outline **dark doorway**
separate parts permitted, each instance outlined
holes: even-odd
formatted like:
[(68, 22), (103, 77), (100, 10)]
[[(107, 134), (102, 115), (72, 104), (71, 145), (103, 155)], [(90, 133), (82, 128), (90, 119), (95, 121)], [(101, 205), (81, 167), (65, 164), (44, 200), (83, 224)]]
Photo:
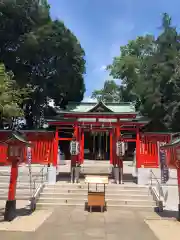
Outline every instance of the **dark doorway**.
[(109, 133), (107, 132), (85, 132), (84, 137), (84, 157), (85, 159), (94, 160), (109, 160), (110, 158), (110, 140)]

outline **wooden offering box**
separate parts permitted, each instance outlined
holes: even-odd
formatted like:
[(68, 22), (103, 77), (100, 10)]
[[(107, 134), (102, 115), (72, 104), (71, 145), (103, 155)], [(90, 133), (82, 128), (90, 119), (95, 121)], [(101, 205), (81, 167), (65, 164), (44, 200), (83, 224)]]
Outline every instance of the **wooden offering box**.
[[(99, 176), (89, 175), (85, 177), (85, 182), (88, 183), (88, 201), (87, 205), (90, 210), (91, 213), (92, 211), (92, 207), (99, 207), (101, 208), (101, 212), (103, 211), (106, 205), (105, 196), (105, 184), (108, 184), (108, 177), (104, 176)], [(103, 185), (103, 189), (101, 188), (102, 189), (97, 188), (101, 186)]]

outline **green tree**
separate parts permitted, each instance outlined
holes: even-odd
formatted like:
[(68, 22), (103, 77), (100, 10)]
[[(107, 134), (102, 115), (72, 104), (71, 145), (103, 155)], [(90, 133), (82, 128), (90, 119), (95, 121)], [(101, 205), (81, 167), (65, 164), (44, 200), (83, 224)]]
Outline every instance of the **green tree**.
[(95, 90), (92, 94), (92, 98), (98, 100), (98, 101), (111, 102), (119, 102), (121, 101), (121, 97), (120, 86), (115, 83), (116, 82), (112, 80), (108, 80), (106, 81), (105, 82), (103, 88), (99, 90)]
[(22, 60), (25, 52), (27, 57), (26, 64), (29, 63), (32, 67), (31, 75), (28, 80), (28, 81), (33, 87), (32, 99), (28, 101), (27, 110), (29, 113), (29, 106), (32, 110), (32, 116), (35, 115), (38, 121), (40, 118), (40, 113), (39, 109), (43, 109), (43, 106), (46, 107), (49, 98), (54, 100), (56, 105), (62, 106), (63, 104), (67, 105), (67, 101), (75, 101), (80, 102), (83, 98), (85, 90), (84, 79), (83, 75), (85, 71), (85, 62), (84, 57), (85, 53), (77, 39), (65, 26), (64, 23), (56, 20), (55, 21), (43, 26), (35, 31), (27, 35), (25, 40), (21, 47), (19, 55)]
[(6, 122), (10, 125), (12, 126), (18, 117), (22, 117), (23, 115), (22, 103), (24, 99), (28, 97), (28, 93), (27, 89), (20, 89), (17, 84), (15, 80), (13, 78), (13, 74), (10, 72), (6, 72), (4, 64), (0, 64), (0, 125), (1, 129), (3, 127), (3, 123)]
[(110, 72), (111, 76), (116, 79), (121, 79), (122, 83), (121, 87), (122, 97), (124, 101), (134, 101), (139, 100), (139, 99), (141, 95), (144, 91), (143, 86), (144, 86), (143, 81), (141, 75), (141, 73), (145, 71), (145, 63), (149, 57), (153, 55), (154, 52), (156, 47), (155, 46), (154, 37), (150, 35), (148, 35), (143, 37), (139, 37), (135, 40), (131, 40), (127, 45), (123, 46), (120, 47), (120, 50), (121, 54), (119, 57), (115, 57), (112, 64), (107, 67), (107, 68)]
[(177, 121), (178, 117), (180, 120), (179, 95), (179, 66), (180, 46), (179, 35), (175, 27), (172, 26), (170, 16), (165, 13), (162, 20), (162, 30), (158, 37), (150, 36), (139, 37), (135, 40), (130, 41), (126, 46), (121, 47), (121, 52), (120, 56), (114, 58), (112, 65), (108, 66), (111, 75), (115, 78), (121, 79), (123, 84), (122, 89), (129, 101), (135, 101), (137, 107), (144, 115), (148, 115), (151, 119), (155, 120), (157, 119), (162, 121), (170, 130), (180, 130)]
[[(18, 82), (18, 85), (22, 87), (31, 86), (31, 99), (24, 101), (25, 116), (26, 118), (28, 127), (33, 127), (34, 123), (39, 126), (49, 98), (54, 100), (57, 105), (64, 107), (68, 101), (82, 101), (85, 90), (84, 79), (85, 68), (84, 51), (79, 42), (72, 32), (68, 29), (66, 27), (63, 22), (57, 20), (53, 21), (50, 19), (49, 12), (49, 7), (46, 1), (22, 0), (18, 0), (15, 2), (11, 0), (9, 2), (3, 1), (3, 5), (0, 5), (0, 30), (0, 39), (4, 39), (0, 43), (0, 58), (5, 64), (6, 68), (13, 71)], [(14, 29), (11, 33), (10, 29)]]

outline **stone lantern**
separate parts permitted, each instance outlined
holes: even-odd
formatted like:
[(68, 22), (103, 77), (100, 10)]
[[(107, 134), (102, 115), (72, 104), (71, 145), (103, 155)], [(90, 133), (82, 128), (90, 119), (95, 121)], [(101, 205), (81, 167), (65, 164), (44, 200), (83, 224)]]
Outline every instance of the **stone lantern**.
[(24, 136), (22, 136), (22, 134), (18, 132), (12, 132), (8, 139), (3, 143), (7, 145), (7, 160), (10, 164), (11, 166), (11, 170), (9, 186), (8, 199), (6, 202), (4, 218), (5, 221), (12, 221), (16, 216), (16, 187), (18, 175), (18, 168), (19, 164), (26, 161), (26, 149), (29, 145), (30, 146), (29, 142), (25, 140)]

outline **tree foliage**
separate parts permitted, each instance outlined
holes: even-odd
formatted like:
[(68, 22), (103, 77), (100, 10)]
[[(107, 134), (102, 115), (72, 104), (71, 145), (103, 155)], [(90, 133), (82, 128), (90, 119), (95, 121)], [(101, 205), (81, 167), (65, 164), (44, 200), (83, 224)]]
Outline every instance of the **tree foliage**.
[(115, 81), (111, 80), (107, 80), (107, 82), (106, 80), (102, 89), (93, 91), (92, 96), (91, 98), (95, 99), (99, 101), (110, 102), (119, 102), (121, 101), (121, 97), (120, 86), (115, 83)]
[(170, 16), (167, 13), (163, 14), (161, 31), (158, 37), (156, 38), (152, 35), (141, 36), (134, 40), (129, 41), (127, 45), (120, 48), (120, 55), (114, 58), (112, 64), (107, 67), (112, 77), (116, 79), (120, 79), (122, 83), (120, 89), (118, 87), (117, 91), (123, 101), (131, 101), (136, 103), (137, 110), (141, 111), (144, 115), (149, 116), (153, 121), (159, 120), (166, 125), (168, 129), (175, 131), (179, 131), (180, 127), (178, 123), (180, 118), (180, 36), (176, 29), (172, 24)]
[(60, 21), (51, 19), (49, 11), (50, 8), (46, 0), (37, 1), (31, 0), (11, 0), (7, 1), (3, 0), (0, 3), (0, 61), (4, 63), (8, 71), (10, 70), (14, 73), (16, 81), (19, 87), (31, 88), (31, 97), (23, 101), (23, 107), (26, 120), (28, 127), (40, 126), (41, 119), (48, 103), (49, 99), (53, 99), (57, 105), (62, 106), (66, 105), (68, 101), (82, 101), (85, 90), (84, 79), (85, 68), (84, 51), (75, 35)]
[[(10, 125), (12, 125), (14, 120), (18, 118), (23, 116), (23, 111), (21, 107), (24, 99), (28, 98), (28, 93), (29, 93), (28, 89), (19, 88), (16, 82), (13, 78), (14, 77), (12, 73), (13, 72), (6, 72), (4, 64), (0, 64), (0, 125), (2, 126), (4, 121), (5, 122), (9, 122)], [(11, 120), (10, 122), (8, 121)]]

